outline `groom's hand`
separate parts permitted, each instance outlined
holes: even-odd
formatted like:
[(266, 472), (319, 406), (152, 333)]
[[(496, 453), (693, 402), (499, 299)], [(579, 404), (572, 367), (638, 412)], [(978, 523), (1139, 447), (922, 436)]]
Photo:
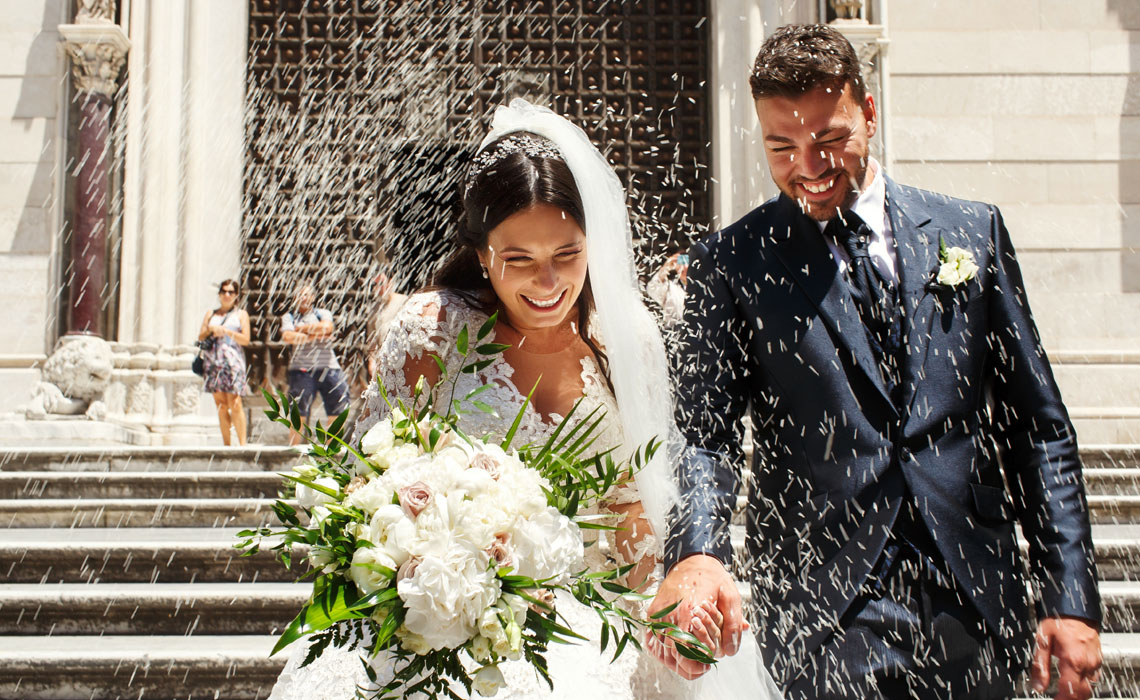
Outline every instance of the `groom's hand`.
[[(695, 554), (682, 560), (674, 566), (660, 586), (649, 611), (651, 615), (675, 603), (679, 603), (667, 618), (681, 630), (690, 631), (718, 656), (735, 654), (739, 647), (740, 637), (745, 626), (742, 613), (740, 596), (735, 582), (719, 560), (709, 555)], [(677, 653), (671, 642), (659, 643), (659, 640), (650, 640), (650, 647), (665, 665), (687, 679), (695, 679), (709, 670), (710, 666), (686, 658)]]
[(1058, 661), (1058, 692), (1055, 700), (1086, 700), (1092, 695), (1093, 687), (1097, 682), (1102, 661), (1101, 643), (1097, 629), (1083, 619), (1068, 617), (1049, 617), (1040, 622), (1036, 637), (1037, 644), (1031, 669), (1031, 681), (1035, 690), (1042, 693), (1049, 684), (1051, 656), (1055, 656)]

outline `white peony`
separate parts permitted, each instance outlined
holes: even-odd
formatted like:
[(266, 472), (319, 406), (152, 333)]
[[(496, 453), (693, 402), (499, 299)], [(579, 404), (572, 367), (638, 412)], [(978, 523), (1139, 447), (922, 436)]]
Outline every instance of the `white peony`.
[(421, 561), (413, 575), (400, 581), (397, 585), (398, 594), (405, 604), (406, 614), (404, 624), (411, 633), (420, 635), (432, 649), (454, 648), (464, 644), (474, 636), (481, 613), (499, 597), (501, 583), (487, 568), (485, 556), (477, 552), (466, 552), (460, 549), (451, 549), (446, 557), (428, 556)]
[(478, 549), (485, 550), (494, 544), (498, 535), (509, 532), (513, 528), (518, 516), (509, 510), (510, 504), (509, 499), (487, 495), (483, 495), (471, 500), (461, 500), (452, 503), (451, 507), (458, 524), (454, 534)]
[(582, 539), (578, 527), (566, 517), (551, 507), (518, 523), (514, 530), (512, 540), (515, 550), (516, 574), (536, 579), (552, 578), (555, 583), (564, 583), (568, 574), (581, 568), (584, 551)]
[(514, 460), (517, 464), (513, 465), (508, 462), (507, 467), (502, 473), (497, 482), (502, 492), (509, 495), (512, 510), (527, 518), (547, 509), (548, 503), (543, 487), (549, 485), (537, 471), (526, 467)]
[(937, 283), (953, 287), (973, 279), (976, 275), (979, 269), (972, 252), (960, 247), (950, 247), (945, 249), (937, 276)]
[(505, 680), (501, 672), (496, 665), (488, 665), (479, 669), (474, 678), (472, 687), (476, 692), (485, 697), (493, 697), (504, 684)]
[[(366, 595), (388, 586), (394, 576), (399, 564), (384, 550), (374, 547), (365, 547), (357, 550), (354, 554), (349, 573), (361, 594)], [(391, 574), (382, 573), (370, 567), (377, 565), (391, 570)]]

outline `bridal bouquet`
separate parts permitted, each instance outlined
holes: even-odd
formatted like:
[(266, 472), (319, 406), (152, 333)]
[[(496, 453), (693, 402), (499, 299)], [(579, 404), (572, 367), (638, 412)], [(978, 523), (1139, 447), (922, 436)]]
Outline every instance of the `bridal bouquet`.
[[(628, 464), (617, 464), (610, 453), (588, 453), (601, 418), (596, 410), (575, 423), (572, 411), (544, 445), (511, 446), (526, 403), (500, 443), (473, 438), (463, 433), (462, 403), (453, 396), (442, 414), (419, 382), (409, 405), (388, 399), (390, 414), (363, 435), (358, 446), (348, 445), (342, 433), (347, 411), (326, 428), (303, 426), (296, 407), (283, 394), (266, 396), (270, 418), (303, 433), (309, 443), (309, 461), (283, 476), (295, 486), (295, 504), (279, 499), (273, 508), (284, 529), (262, 528), (240, 532), (244, 554), (255, 554), (269, 537), (280, 558), (288, 565), (295, 545), (307, 546), (313, 595), (279, 639), (273, 653), (305, 636), (311, 639), (306, 665), (331, 645), (362, 647), (366, 671), (380, 699), (422, 693), (428, 696), (462, 698), (457, 689), (492, 696), (504, 680), (497, 665), (505, 659), (525, 659), (550, 683), (544, 656), (549, 644), (586, 639), (563, 622), (553, 604), (555, 590), (565, 591), (600, 614), (602, 649), (615, 644), (614, 659), (630, 644), (639, 648), (639, 630), (648, 629), (672, 637), (682, 653), (708, 663), (713, 660), (695, 638), (664, 621), (668, 609), (647, 620), (636, 619), (617, 602), (647, 598), (617, 581), (630, 567), (591, 572), (584, 569), (582, 528), (613, 529), (578, 514), (581, 509), (597, 503), (614, 484), (627, 478), (654, 453), (654, 443), (636, 452)], [(466, 327), (459, 335), (455, 349), (466, 359), (462, 372), (476, 372), (507, 346), (481, 342), (495, 324), (492, 316), (470, 344)], [(478, 389), (464, 398), (466, 403), (490, 411), (477, 400)]]

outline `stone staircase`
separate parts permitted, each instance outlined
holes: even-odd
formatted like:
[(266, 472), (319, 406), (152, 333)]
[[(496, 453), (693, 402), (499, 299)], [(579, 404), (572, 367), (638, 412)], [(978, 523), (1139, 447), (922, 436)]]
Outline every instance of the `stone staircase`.
[(216, 698), (220, 700), (266, 697), (285, 659), (268, 655), (277, 634), (304, 602), (310, 585), (292, 583), (296, 575), (266, 553), (243, 559), (232, 547), (237, 530), (270, 522), (281, 471), (298, 461), (296, 453), (288, 448), (239, 448), (191, 449), (116, 448), (9, 450), (0, 457), (0, 573), (0, 700), (24, 700)]
[[(307, 597), (308, 585), (292, 583), (298, 571), (288, 571), (268, 554), (242, 559), (231, 547), (237, 530), (271, 521), (279, 472), (295, 463), (297, 454), (286, 448), (173, 449), (169, 448), (54, 449), (0, 451), (0, 633), (0, 700), (67, 700), (209, 698), (228, 700), (265, 698), (285, 659), (268, 655), (277, 634)], [(1103, 697), (1139, 697), (1140, 643), (1140, 450), (1128, 447), (1088, 447), (1082, 449), (1094, 520), (1094, 535), (1107, 613), (1105, 643), (1107, 673), (1098, 690)]]

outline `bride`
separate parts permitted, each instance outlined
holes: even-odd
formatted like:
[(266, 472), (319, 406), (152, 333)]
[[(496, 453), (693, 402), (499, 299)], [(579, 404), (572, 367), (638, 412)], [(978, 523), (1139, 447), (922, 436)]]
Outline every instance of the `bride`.
[[(379, 354), (379, 379), (391, 395), (408, 400), (419, 378), (443, 395), (438, 355), (452, 378), (463, 360), (454, 347), (462, 326), (475, 330), (497, 311), (492, 341), (512, 346), (475, 375), (461, 375), (455, 396), (464, 396), (478, 385), (490, 385), (476, 399), (494, 411), (463, 405), (465, 433), (502, 437), (534, 388), (515, 439), (516, 444), (543, 442), (579, 399), (585, 412), (600, 406), (606, 413), (594, 447), (600, 451), (614, 446), (622, 457), (655, 437), (664, 437), (671, 422), (666, 356), (653, 318), (642, 303), (637, 287), (623, 190), (610, 167), (578, 128), (549, 111), (518, 100), (496, 112), (493, 128), (471, 164), (465, 184), (457, 250), (438, 270), (433, 288), (411, 296), (393, 324)], [(666, 698), (677, 696), (682, 682), (652, 659), (630, 647), (612, 664), (613, 646), (603, 655), (597, 644), (598, 621), (595, 614), (567, 595), (557, 598), (556, 607), (575, 630), (592, 637), (593, 644), (552, 645), (547, 655), (554, 692), (527, 663), (509, 661), (500, 667), (507, 681), (498, 698)], [(654, 584), (660, 551), (659, 525), (649, 523), (643, 498), (650, 483), (651, 512), (661, 514), (667, 476), (660, 456), (631, 481), (614, 487), (604, 507), (623, 528), (587, 549), (587, 564), (596, 569), (634, 563), (625, 582), (644, 589)], [(369, 683), (357, 650), (330, 648), (314, 663), (300, 668), (307, 644), (298, 641), (270, 699), (350, 698)], [(357, 427), (358, 437), (389, 410), (374, 385), (365, 393), (366, 410)], [(447, 394), (436, 397), (438, 407), (446, 404), (451, 392), (447, 382)]]
[[(656, 437), (667, 445), (631, 481), (614, 486), (603, 508), (621, 528), (586, 548), (588, 565), (596, 569), (633, 564), (625, 583), (648, 591), (660, 580), (660, 540), (672, 495), (668, 452), (677, 447), (665, 351), (655, 320), (643, 304), (637, 282), (624, 192), (614, 172), (581, 130), (549, 110), (518, 100), (496, 111), (492, 130), (482, 143), (466, 175), (457, 251), (439, 268), (433, 288), (411, 296), (392, 325), (379, 354), (379, 378), (390, 395), (408, 400), (422, 377), (440, 407), (453, 395), (433, 354), (454, 378), (464, 362), (454, 347), (463, 326), (473, 331), (498, 312), (491, 341), (511, 346), (475, 375), (460, 375), (454, 396), (467, 396), (475, 387), (488, 385), (477, 397), (484, 406), (462, 405), (465, 433), (502, 437), (534, 388), (514, 440), (515, 444), (543, 442), (578, 400), (586, 412), (600, 406), (606, 412), (595, 449), (613, 448), (623, 458)], [(630, 647), (612, 664), (613, 645), (603, 654), (598, 646), (598, 617), (570, 596), (559, 593), (555, 605), (573, 629), (594, 641), (575, 645), (552, 644), (547, 654), (553, 690), (524, 662), (507, 662), (499, 666), (507, 682), (495, 697), (510, 700), (549, 698), (661, 699), (726, 696), (721, 689), (684, 682), (651, 657)], [(331, 647), (312, 664), (302, 667), (307, 645), (297, 642), (269, 700), (346, 699), (371, 686), (358, 650)], [(357, 439), (389, 411), (374, 384), (365, 394), (366, 410), (357, 427)], [(745, 673), (730, 674), (732, 690), (750, 697), (766, 697), (752, 681), (756, 655)], [(370, 662), (381, 684), (393, 675), (384, 654)], [(695, 612), (710, 627), (715, 624), (709, 611)]]

